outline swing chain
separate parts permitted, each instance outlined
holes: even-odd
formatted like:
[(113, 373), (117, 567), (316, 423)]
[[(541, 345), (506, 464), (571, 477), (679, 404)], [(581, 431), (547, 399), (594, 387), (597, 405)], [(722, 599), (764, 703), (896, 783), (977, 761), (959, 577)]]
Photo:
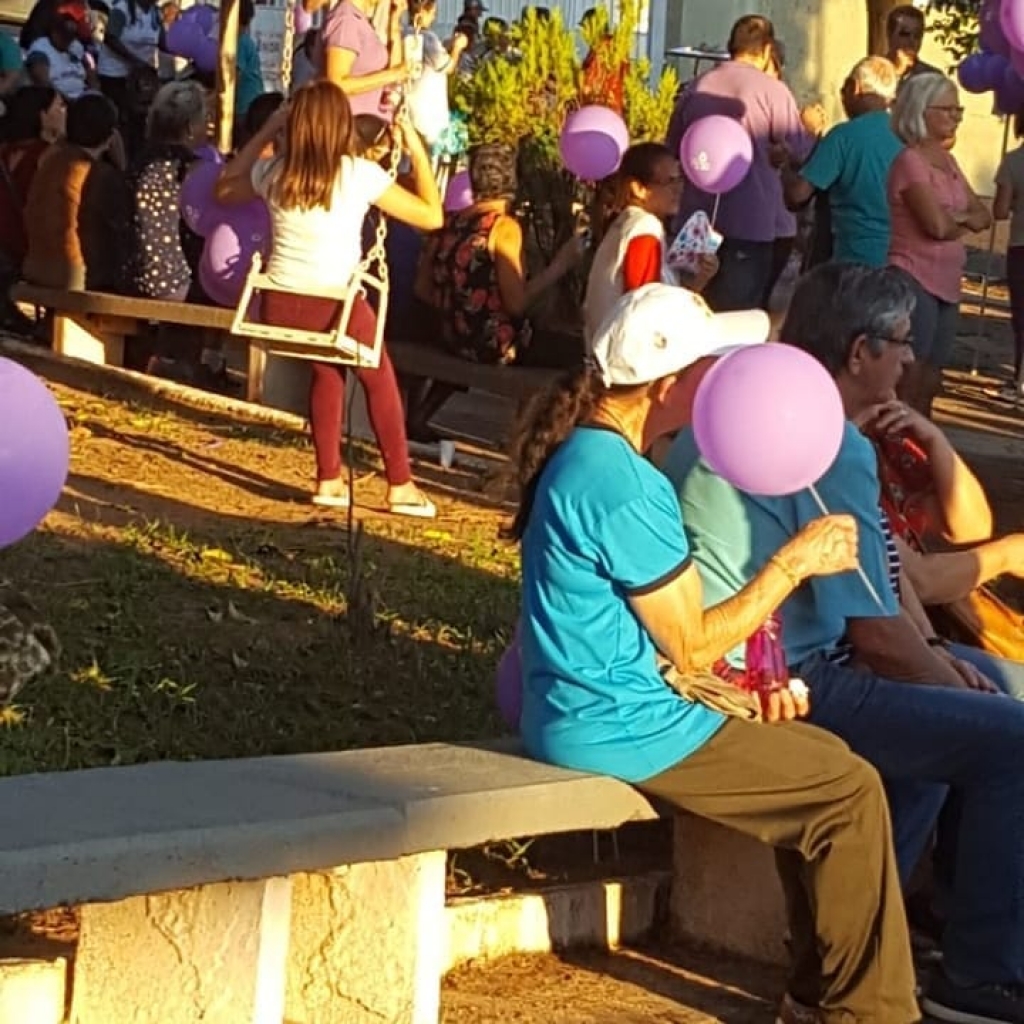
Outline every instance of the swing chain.
[(295, 9), (298, 0), (286, 0), (284, 15), (284, 37), (282, 43), (280, 78), (284, 95), (288, 96), (290, 92), (293, 70), (293, 61), (295, 42), (294, 38), (296, 25)]

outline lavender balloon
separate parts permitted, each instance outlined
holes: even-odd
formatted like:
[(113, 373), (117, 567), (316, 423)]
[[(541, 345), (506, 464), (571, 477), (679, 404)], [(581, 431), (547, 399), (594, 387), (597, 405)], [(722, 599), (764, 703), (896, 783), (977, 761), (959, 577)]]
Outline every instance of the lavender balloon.
[(575, 176), (586, 181), (596, 181), (604, 179), (616, 171), (629, 144), (629, 132), (621, 116), (609, 108), (597, 105), (590, 105), (571, 112), (565, 120), (559, 139), (559, 150), (565, 167)]
[(182, 183), (179, 195), (179, 208), (183, 219), (190, 229), (202, 236), (207, 235), (216, 224), (229, 216), (231, 208), (217, 202), (215, 194), (215, 186), (222, 170), (219, 164), (210, 160), (200, 160), (189, 172)]
[(1024, 0), (1002, 0), (999, 12), (999, 21), (1003, 36), (1010, 48), (1024, 50)]
[(449, 181), (444, 195), (443, 207), (446, 212), (456, 213), (469, 207), (474, 201), (470, 179), (467, 171), (458, 171)]
[(712, 470), (742, 491), (759, 496), (780, 496), (796, 493), (814, 484), (827, 472), (839, 452), (845, 427), (845, 416), (839, 392), (832, 377), (813, 356), (781, 342), (743, 348), (723, 358), (700, 382), (694, 399), (693, 426), (697, 447)]
[(495, 683), (495, 696), (502, 719), (512, 730), (518, 731), (520, 723), (522, 710), (523, 682), (519, 630), (517, 625), (512, 641), (499, 662)]
[(300, 3), (295, 7), (294, 14), (294, 31), (297, 36), (304, 36), (312, 26), (312, 16)]
[(200, 28), (204, 36), (210, 36), (216, 33), (219, 19), (217, 8), (204, 3), (194, 5), (183, 12), (178, 21), (195, 24)]
[(263, 200), (256, 200), (230, 209), (228, 216), (214, 226), (208, 235), (199, 266), (200, 282), (210, 299), (222, 306), (235, 306), (241, 296), (254, 254), (258, 252), (267, 257), (270, 248), (271, 226), (269, 213)]
[(167, 51), (172, 54), (192, 61), (207, 37), (205, 32), (195, 20), (187, 20), (183, 15), (167, 29), (165, 35), (165, 43)]
[(7, 358), (0, 358), (0, 496), (0, 548), (14, 543), (29, 534), (56, 504), (66, 480), (69, 461), (69, 439), (66, 421), (55, 399), (43, 381), (19, 364)]
[(753, 162), (753, 142), (748, 132), (738, 120), (724, 115), (710, 115), (691, 123), (681, 140), (679, 156), (683, 171), (696, 187), (707, 193), (719, 195), (729, 192), (744, 180)]

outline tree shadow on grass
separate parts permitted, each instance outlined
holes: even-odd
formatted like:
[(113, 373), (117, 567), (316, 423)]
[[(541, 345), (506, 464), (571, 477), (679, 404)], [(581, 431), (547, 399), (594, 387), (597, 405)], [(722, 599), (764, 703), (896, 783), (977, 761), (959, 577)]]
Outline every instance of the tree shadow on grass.
[(52, 528), (0, 552), (0, 574), (22, 588), (56, 629), (65, 649), (59, 672), (29, 685), (17, 699), (26, 719), (0, 736), (0, 774), (172, 759), (236, 757), (435, 740), (464, 740), (497, 733), (490, 681), (505, 640), (500, 628), (514, 621), (516, 594), (510, 580), (382, 538), (363, 534), (361, 587), (354, 587), (350, 561), (324, 543), (332, 532), (292, 524), (254, 531), (252, 523), (230, 522), (179, 534), (174, 527), (175, 502), (165, 501), (159, 524), (130, 520), (92, 525), (55, 515)]

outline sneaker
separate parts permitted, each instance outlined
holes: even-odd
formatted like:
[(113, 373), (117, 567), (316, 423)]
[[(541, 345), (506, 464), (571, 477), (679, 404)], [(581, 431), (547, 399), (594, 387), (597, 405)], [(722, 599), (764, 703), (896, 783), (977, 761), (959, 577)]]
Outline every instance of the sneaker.
[(932, 976), (921, 1002), (922, 1009), (937, 1020), (959, 1024), (1024, 1024), (1024, 985), (987, 985), (971, 987), (964, 987), (954, 984), (940, 970)]
[(817, 1009), (800, 1003), (787, 993), (784, 996), (779, 1008), (775, 1024), (821, 1024), (821, 1019)]

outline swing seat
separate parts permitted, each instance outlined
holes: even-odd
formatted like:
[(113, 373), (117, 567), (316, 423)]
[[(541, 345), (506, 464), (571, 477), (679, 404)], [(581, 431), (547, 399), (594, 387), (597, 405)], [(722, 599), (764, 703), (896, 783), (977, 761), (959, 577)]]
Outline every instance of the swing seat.
[[(293, 293), (291, 289), (280, 287), (263, 273), (261, 256), (257, 253), (253, 259), (231, 328), (233, 334), (251, 339), (251, 343), (269, 354), (285, 357), (372, 368), (379, 366), (382, 353), (388, 289), (387, 280), (372, 274), (364, 264), (354, 273), (348, 285), (338, 289), (303, 291), (303, 295), (334, 300), (342, 304), (337, 326), (331, 332), (318, 332), (266, 324), (250, 317), (250, 311), (258, 309), (258, 295), (268, 291)], [(371, 292), (378, 296), (376, 326), (372, 344), (365, 344), (349, 336), (347, 332), (355, 300), (362, 294), (368, 298)]]

